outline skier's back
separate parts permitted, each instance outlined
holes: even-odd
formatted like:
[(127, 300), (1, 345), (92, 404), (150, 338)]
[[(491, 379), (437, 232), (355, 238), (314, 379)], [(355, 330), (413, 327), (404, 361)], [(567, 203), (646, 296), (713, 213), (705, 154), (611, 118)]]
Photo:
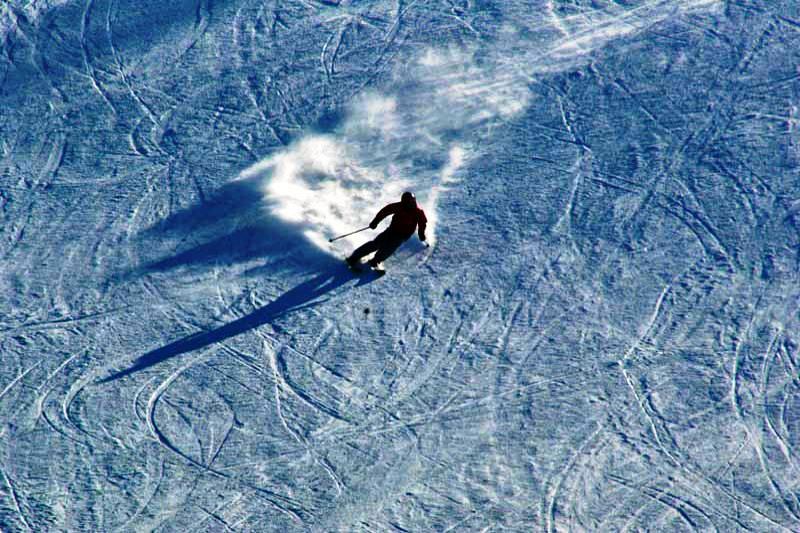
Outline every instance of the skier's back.
[(374, 256), (368, 263), (372, 268), (377, 268), (379, 264), (394, 253), (400, 245), (413, 235), (415, 229), (421, 241), (426, 241), (425, 231), (427, 224), (427, 219), (424, 212), (417, 204), (416, 199), (412, 192), (404, 192), (400, 202), (388, 204), (379, 211), (369, 225), (370, 229), (376, 229), (381, 221), (388, 216), (393, 215), (389, 227), (372, 240), (357, 248), (346, 260), (352, 266), (358, 265), (361, 259), (372, 252), (376, 252)]

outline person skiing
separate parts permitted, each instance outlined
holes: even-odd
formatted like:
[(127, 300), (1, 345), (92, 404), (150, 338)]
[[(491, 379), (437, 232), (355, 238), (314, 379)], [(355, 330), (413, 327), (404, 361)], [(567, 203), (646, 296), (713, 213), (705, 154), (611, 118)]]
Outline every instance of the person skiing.
[(425, 233), (427, 221), (424, 211), (418, 207), (414, 194), (407, 191), (402, 194), (400, 202), (388, 204), (379, 211), (369, 225), (372, 230), (376, 229), (382, 220), (388, 216), (393, 215), (389, 227), (372, 240), (355, 249), (346, 261), (350, 267), (357, 268), (361, 259), (371, 253), (376, 252), (372, 259), (368, 260), (368, 265), (374, 269), (380, 269), (379, 265), (394, 253), (400, 245), (412, 236), (416, 228), (420, 241), (426, 241)]

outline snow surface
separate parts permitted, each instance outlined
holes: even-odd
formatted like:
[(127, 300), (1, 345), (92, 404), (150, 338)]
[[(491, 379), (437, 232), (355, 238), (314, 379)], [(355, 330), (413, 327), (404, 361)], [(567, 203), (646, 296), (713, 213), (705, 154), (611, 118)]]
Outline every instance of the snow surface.
[[(0, 531), (800, 531), (800, 254), (800, 4), (792, 0), (380, 0), (13, 0), (0, 4)], [(380, 206), (413, 188), (431, 219), (429, 250), (412, 238), (387, 264), (387, 277), (352, 276), (340, 259), (373, 232), (328, 244), (327, 238), (366, 225)]]

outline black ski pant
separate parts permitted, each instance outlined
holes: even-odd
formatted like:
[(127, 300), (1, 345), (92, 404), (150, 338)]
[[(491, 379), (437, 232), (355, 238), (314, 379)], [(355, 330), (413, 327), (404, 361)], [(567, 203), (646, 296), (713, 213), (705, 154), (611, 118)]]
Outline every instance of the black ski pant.
[(364, 244), (354, 250), (349, 259), (352, 261), (356, 261), (373, 252), (377, 252), (372, 260), (376, 264), (382, 262), (393, 254), (397, 249), (407, 238), (395, 234), (387, 230), (378, 235), (375, 239)]

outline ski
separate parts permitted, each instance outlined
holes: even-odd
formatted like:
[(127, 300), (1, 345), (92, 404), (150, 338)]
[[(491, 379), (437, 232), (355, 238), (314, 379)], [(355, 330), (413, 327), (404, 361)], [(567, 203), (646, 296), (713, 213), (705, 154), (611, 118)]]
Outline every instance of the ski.
[(345, 262), (350, 270), (354, 273), (359, 274), (363, 274), (369, 272), (371, 272), (379, 276), (385, 275), (386, 271), (384, 267), (380, 265), (373, 267), (367, 263), (363, 263), (359, 261), (358, 263), (352, 263), (346, 260), (345, 258)]

